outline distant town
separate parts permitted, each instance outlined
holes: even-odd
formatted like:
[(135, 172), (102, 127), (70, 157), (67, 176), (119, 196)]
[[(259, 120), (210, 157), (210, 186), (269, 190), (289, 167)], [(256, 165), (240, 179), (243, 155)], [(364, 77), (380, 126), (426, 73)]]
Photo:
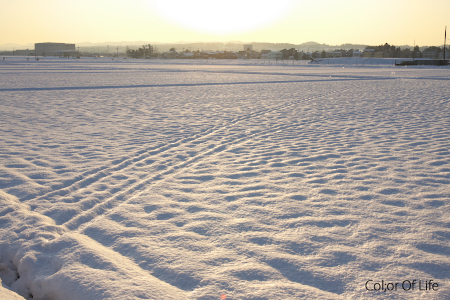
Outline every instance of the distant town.
[[(174, 45), (168, 49), (163, 46), (148, 44), (140, 46), (115, 46), (80, 47), (75, 44), (55, 43), (36, 43), (34, 49), (24, 49), (1, 51), (0, 56), (25, 56), (44, 57), (48, 56), (65, 57), (99, 57), (149, 59), (157, 58), (162, 59), (252, 59), (275, 60), (312, 60), (322, 58), (362, 57), (367, 58), (417, 58), (440, 59), (450, 59), (450, 50), (443, 47), (434, 46), (428, 47), (411, 46), (398, 47), (387, 43), (378, 46), (356, 45), (346, 44), (340, 49), (336, 46), (329, 46), (311, 42), (296, 47), (291, 44), (281, 44), (257, 43), (229, 46), (230, 50), (223, 49), (215, 50), (192, 49), (197, 44)], [(265, 46), (272, 49), (260, 49)], [(224, 46), (216, 45), (217, 49)], [(240, 46), (242, 50), (235, 50)]]

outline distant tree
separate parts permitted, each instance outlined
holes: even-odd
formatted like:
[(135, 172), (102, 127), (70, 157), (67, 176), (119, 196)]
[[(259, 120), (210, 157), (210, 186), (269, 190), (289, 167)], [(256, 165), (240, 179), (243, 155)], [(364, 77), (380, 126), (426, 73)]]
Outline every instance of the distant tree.
[(133, 58), (139, 58), (139, 52), (136, 50), (132, 50), (128, 49), (127, 52), (127, 56)]
[(442, 48), (434, 46), (430, 47), (429, 47), (424, 50), (425, 51), (436, 51), (438, 53), (442, 52)]
[(173, 47), (169, 49), (171, 50), (169, 51), (175, 51), (177, 50)]
[(419, 46), (415, 46), (413, 52), (413, 58), (421, 58), (422, 56), (422, 54), (421, 54)]
[(326, 58), (327, 54), (326, 54), (325, 50), (323, 50), (321, 56), (322, 54), (322, 58)]
[(289, 51), (290, 56), (294, 56), (295, 52), (296, 52), (295, 48), (290, 48)]
[(148, 48), (145, 53), (145, 57), (153, 57), (154, 55), (154, 47), (152, 45), (148, 44)]
[(412, 51), (408, 48), (407, 48), (403, 50), (402, 49), (399, 56), (397, 57), (402, 58), (410, 58), (412, 57), (412, 53), (411, 53)]

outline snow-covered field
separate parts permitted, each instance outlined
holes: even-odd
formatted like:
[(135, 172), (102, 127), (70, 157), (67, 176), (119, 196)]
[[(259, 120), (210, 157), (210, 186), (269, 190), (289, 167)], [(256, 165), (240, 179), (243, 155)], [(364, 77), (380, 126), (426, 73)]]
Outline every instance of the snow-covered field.
[[(450, 69), (436, 67), (396, 68), (391, 64), (342, 66), (238, 61), (154, 61), (95, 59), (30, 59), (9, 57), (0, 62), (0, 275), (3, 285), (28, 299), (316, 299), (450, 299)], [(0, 288), (0, 296), (9, 297), (10, 293)]]

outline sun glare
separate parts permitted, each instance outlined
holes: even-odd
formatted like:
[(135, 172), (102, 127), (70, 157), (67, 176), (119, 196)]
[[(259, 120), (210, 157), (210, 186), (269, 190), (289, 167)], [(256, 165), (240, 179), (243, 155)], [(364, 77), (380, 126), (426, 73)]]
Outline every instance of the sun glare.
[(184, 27), (190, 28), (199, 31), (217, 34), (226, 34), (255, 29), (265, 26), (281, 17), (283, 13), (287, 12), (292, 0), (280, 0), (267, 4), (263, 1), (243, 0), (214, 1), (208, 0), (173, 1), (160, 0), (154, 0), (153, 3), (158, 10), (169, 19)]

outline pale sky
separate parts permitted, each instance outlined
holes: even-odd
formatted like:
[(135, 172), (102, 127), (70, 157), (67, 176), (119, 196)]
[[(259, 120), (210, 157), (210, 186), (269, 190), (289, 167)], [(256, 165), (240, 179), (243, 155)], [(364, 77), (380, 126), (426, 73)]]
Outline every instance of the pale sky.
[(291, 43), (298, 44), (309, 41), (337, 45), (345, 43), (377, 45), (387, 43), (394, 45), (416, 44), (421, 46), (428, 45), (442, 45), (444, 41), (444, 27), (450, 24), (450, 0), (444, 0), (352, 0), (321, 0), (317, 1), (289, 0), (229, 0), (225, 1), (207, 0), (75, 0), (2, 0), (0, 4), (0, 45), (8, 43), (23, 44), (41, 42), (63, 42), (67, 43), (96, 42), (142, 41), (155, 42), (201, 42), (226, 41)]

